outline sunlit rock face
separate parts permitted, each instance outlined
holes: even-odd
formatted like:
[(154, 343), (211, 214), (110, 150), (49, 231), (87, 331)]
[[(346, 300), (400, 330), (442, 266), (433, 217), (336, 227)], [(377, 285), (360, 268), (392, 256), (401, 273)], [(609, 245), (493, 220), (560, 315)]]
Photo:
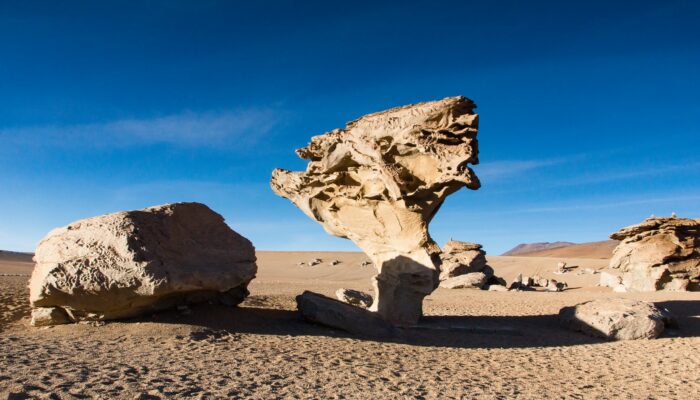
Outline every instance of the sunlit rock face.
[(700, 291), (700, 221), (686, 218), (651, 217), (641, 223), (624, 228), (610, 235), (611, 238), (620, 241), (610, 261), (610, 268), (619, 268), (622, 273), (622, 283), (627, 291), (642, 292), (662, 290), (675, 291)]
[(309, 145), (296, 151), (300, 157), (309, 161), (306, 171), (298, 172), (277, 169), (272, 173), (271, 187), (277, 194), (290, 200), (310, 217), (322, 224), (327, 233), (354, 241), (373, 261), (379, 272), (373, 279), (376, 295), (371, 310), (397, 325), (414, 325), (422, 314), (422, 299), (437, 287), (440, 267), (439, 248), (429, 235), (428, 225), (447, 196), (464, 187), (477, 190), (481, 184), (469, 164), (478, 164), (478, 144), (477, 139), (478, 115), (474, 113), (475, 103), (462, 96), (405, 106), (367, 115), (338, 129), (313, 137)]

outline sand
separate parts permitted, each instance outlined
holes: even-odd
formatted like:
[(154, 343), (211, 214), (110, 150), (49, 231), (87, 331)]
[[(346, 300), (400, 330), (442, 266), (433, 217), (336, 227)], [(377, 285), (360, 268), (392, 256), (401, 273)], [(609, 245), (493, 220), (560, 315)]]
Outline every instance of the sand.
[[(599, 275), (570, 273), (559, 277), (550, 273), (560, 259), (529, 257), (488, 257), (497, 274), (510, 279), (519, 273), (544, 275), (567, 281), (572, 289), (562, 293), (477, 291), (439, 289), (425, 300), (426, 327), (449, 323), (454, 328), (409, 330), (393, 341), (368, 340), (300, 321), (295, 311), (294, 296), (307, 289), (330, 295), (339, 287), (369, 290), (372, 268), (358, 266), (366, 257), (359, 253), (287, 252), (259, 252), (259, 275), (251, 285), (251, 296), (238, 308), (207, 305), (193, 306), (191, 315), (170, 312), (99, 326), (81, 324), (42, 328), (29, 327), (26, 282), (32, 263), (0, 261), (0, 274), (11, 272), (22, 276), (0, 276), (0, 393), (9, 398), (98, 398), (110, 399), (201, 398), (315, 398), (344, 399), (555, 398), (586, 399), (630, 398), (681, 399), (700, 398), (700, 293), (670, 293), (620, 294), (595, 286)], [(649, 341), (605, 342), (558, 328), (556, 314), (561, 307), (600, 297), (626, 297), (659, 302), (677, 315), (682, 328), (676, 334)], [(607, 259), (561, 259), (583, 268), (604, 269)], [(315, 267), (299, 267), (295, 263), (321, 257), (325, 263)], [(327, 265), (332, 258), (343, 261), (337, 266)]]

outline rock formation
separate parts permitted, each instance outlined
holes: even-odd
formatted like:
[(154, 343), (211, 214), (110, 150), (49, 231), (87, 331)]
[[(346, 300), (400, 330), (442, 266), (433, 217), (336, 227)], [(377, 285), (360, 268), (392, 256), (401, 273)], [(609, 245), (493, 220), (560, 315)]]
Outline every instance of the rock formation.
[(615, 250), (610, 263), (610, 268), (619, 268), (622, 273), (622, 283), (627, 291), (640, 292), (663, 290), (700, 290), (700, 222), (693, 219), (651, 217), (639, 224), (627, 227), (610, 235), (611, 238), (621, 241)]
[(382, 318), (376, 313), (315, 293), (306, 290), (304, 293), (296, 297), (297, 307), (302, 317), (309, 321), (329, 326), (362, 336), (382, 338), (380, 337), (390, 337), (394, 335), (394, 328), (389, 322)]
[(38, 245), (35, 256), (36, 265), (30, 281), (30, 297), (35, 325), (47, 325), (71, 321), (91, 320), (96, 321), (129, 317), (191, 302), (217, 300), (230, 305), (239, 304), (247, 295), (247, 285), (255, 276), (257, 270), (254, 248), (248, 240), (230, 229), (221, 216), (201, 203), (176, 203), (133, 211), (122, 212), (85, 219), (52, 231)]
[(563, 327), (589, 335), (614, 340), (650, 339), (658, 337), (666, 327), (677, 328), (677, 323), (671, 314), (666, 310), (655, 306), (654, 304), (636, 300), (635, 299), (602, 299), (585, 302), (574, 306), (562, 308), (559, 314), (560, 323)]
[(440, 277), (441, 281), (458, 276), (470, 273), (483, 272), (487, 275), (487, 279), (493, 275), (493, 270), (487, 265), (486, 254), (481, 245), (476, 243), (464, 242), (450, 240), (444, 245), (441, 257), (442, 263)]
[(272, 174), (271, 187), (275, 193), (290, 200), (311, 218), (319, 222), (329, 234), (353, 240), (372, 260), (378, 271), (373, 280), (376, 294), (372, 309), (388, 321), (401, 325), (414, 325), (422, 314), (422, 299), (437, 287), (440, 268), (439, 249), (428, 233), (428, 225), (447, 196), (464, 187), (478, 189), (480, 184), (475, 174), (466, 164), (478, 164), (477, 126), (479, 117), (473, 111), (476, 106), (472, 101), (463, 97), (452, 97), (437, 101), (414, 104), (368, 115), (347, 124), (345, 128), (333, 130), (313, 138), (307, 147), (297, 150), (299, 156), (310, 161), (305, 171), (297, 173), (277, 168)]

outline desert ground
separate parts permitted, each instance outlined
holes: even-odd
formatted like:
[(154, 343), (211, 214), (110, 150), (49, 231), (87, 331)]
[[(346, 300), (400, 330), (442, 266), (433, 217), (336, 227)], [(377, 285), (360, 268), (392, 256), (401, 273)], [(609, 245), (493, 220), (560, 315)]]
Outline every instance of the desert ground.
[[(3, 253), (0, 263), (0, 393), (9, 399), (32, 398), (68, 399), (79, 398), (126, 399), (187, 398), (273, 398), (384, 399), (549, 398), (582, 399), (700, 399), (700, 293), (614, 293), (608, 288), (596, 287), (598, 275), (575, 272), (588, 268), (599, 270), (608, 266), (605, 258), (487, 257), (496, 274), (510, 280), (520, 273), (567, 281), (570, 289), (560, 293), (437, 289), (425, 302), (426, 321), (420, 328), (404, 330), (398, 338), (387, 341), (365, 339), (299, 320), (293, 298), (307, 289), (331, 296), (340, 287), (369, 291), (373, 268), (359, 266), (366, 258), (362, 253), (338, 252), (259, 252), (258, 257), (259, 274), (249, 287), (251, 296), (238, 308), (206, 304), (191, 307), (191, 313), (172, 311), (103, 325), (79, 324), (39, 328), (30, 327), (27, 282), (33, 266), (28, 256)], [(608, 342), (559, 328), (556, 316), (560, 308), (587, 300), (608, 297), (623, 297), (654, 301), (676, 314), (681, 328), (655, 340)], [(551, 273), (559, 260), (578, 267), (572, 272), (558, 276)], [(325, 262), (311, 268), (295, 265), (319, 257)], [(340, 259), (340, 265), (330, 266), (329, 260)]]

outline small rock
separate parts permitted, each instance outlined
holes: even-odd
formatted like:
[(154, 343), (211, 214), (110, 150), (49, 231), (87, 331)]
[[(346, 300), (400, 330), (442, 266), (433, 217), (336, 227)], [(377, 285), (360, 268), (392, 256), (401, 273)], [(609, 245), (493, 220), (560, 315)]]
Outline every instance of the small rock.
[(333, 266), (337, 265), (341, 263), (341, 261), (337, 260), (333, 260), (329, 263), (332, 267)]
[(44, 326), (64, 324), (72, 323), (68, 315), (62, 308), (56, 307), (40, 307), (32, 310), (31, 326)]
[(506, 286), (497, 284), (493, 284), (488, 286), (488, 291), (494, 291), (503, 292), (507, 292), (508, 290), (508, 288)]
[(340, 301), (356, 306), (365, 308), (369, 308), (372, 304), (373, 300), (372, 296), (366, 293), (359, 291), (351, 289), (347, 289), (341, 288), (336, 291), (336, 296)]
[(559, 282), (555, 280), (550, 280), (545, 288), (546, 291), (553, 292), (560, 292), (568, 288), (568, 285), (564, 282)]

